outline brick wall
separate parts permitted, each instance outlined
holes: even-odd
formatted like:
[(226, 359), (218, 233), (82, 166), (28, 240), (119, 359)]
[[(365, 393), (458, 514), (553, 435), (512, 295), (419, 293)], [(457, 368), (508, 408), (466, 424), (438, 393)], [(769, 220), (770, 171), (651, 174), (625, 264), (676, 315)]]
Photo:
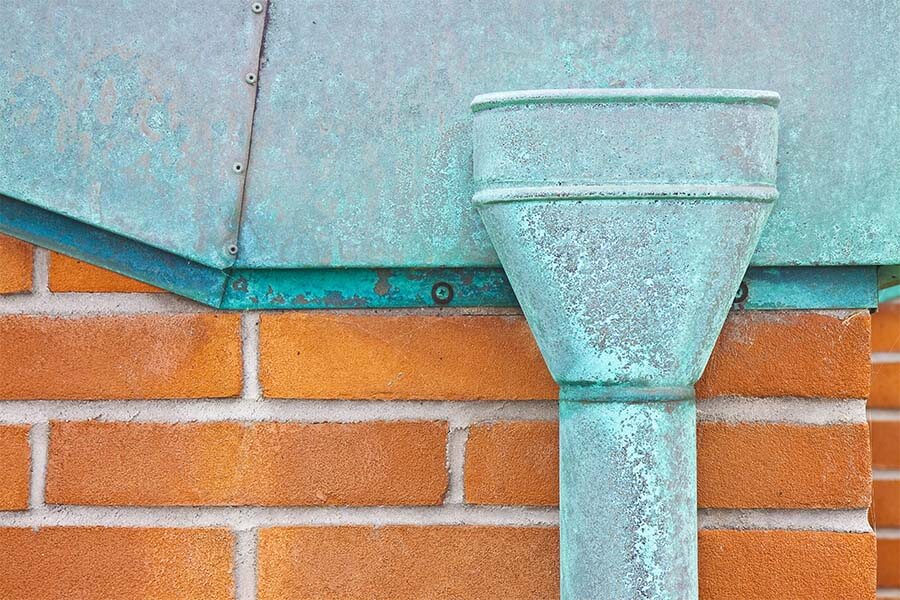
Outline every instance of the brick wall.
[[(257, 313), (217, 313), (73, 260), (0, 240), (0, 390), (0, 599), (222, 599), (551, 599), (558, 596), (556, 388), (548, 373), (520, 314), (462, 310)], [(875, 594), (875, 539), (866, 520), (870, 497), (870, 459), (865, 407), (869, 386), (870, 317), (866, 311), (820, 312), (732, 313), (700, 386), (699, 467), (701, 596), (705, 599), (872, 599)], [(876, 453), (876, 462), (898, 458), (891, 445)]]
[(873, 318), (872, 342), (873, 358), (871, 395), (869, 405), (869, 412), (872, 442), (873, 481), (873, 503), (871, 514), (878, 536), (878, 572), (879, 598), (900, 600), (900, 303), (892, 303), (882, 306)]

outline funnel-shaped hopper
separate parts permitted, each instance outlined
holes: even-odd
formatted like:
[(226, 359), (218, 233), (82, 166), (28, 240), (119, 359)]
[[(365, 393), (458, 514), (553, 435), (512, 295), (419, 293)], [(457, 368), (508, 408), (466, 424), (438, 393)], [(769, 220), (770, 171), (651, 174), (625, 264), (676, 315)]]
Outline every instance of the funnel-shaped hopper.
[(776, 194), (777, 96), (769, 93), (731, 91), (575, 90), (571, 91), (492, 94), (475, 99), (474, 160), (477, 202), (485, 225), (553, 376), (562, 386), (610, 386), (600, 393), (615, 393), (612, 387), (691, 387), (700, 376), (742, 278)]
[(775, 199), (778, 97), (775, 93), (734, 90), (565, 90), (490, 94), (474, 99), (474, 142), (475, 202), (550, 370), (561, 387), (561, 493), (562, 595), (566, 600), (696, 597), (696, 508), (693, 385), (702, 373)]

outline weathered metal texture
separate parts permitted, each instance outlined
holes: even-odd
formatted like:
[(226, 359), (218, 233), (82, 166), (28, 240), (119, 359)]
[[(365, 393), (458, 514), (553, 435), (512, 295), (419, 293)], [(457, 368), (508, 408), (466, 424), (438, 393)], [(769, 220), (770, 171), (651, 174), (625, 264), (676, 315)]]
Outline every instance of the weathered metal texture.
[(697, 548), (696, 445), (695, 402), (688, 401), (618, 403), (564, 401), (560, 403), (560, 455), (561, 597), (565, 600), (602, 599), (687, 600), (698, 597)]
[[(476, 99), (473, 143), (476, 204), (553, 377), (561, 384), (596, 383), (629, 387), (685, 387), (693, 385), (702, 372), (775, 197), (775, 162), (777, 147), (777, 95), (735, 92), (697, 91), (674, 101), (670, 91), (577, 90), (560, 99), (548, 94), (510, 93), (510, 104), (493, 109), (497, 96)], [(531, 96), (532, 104), (522, 104), (520, 99)]]
[[(229, 283), (222, 302), (222, 308), (259, 310), (272, 309), (387, 308), (448, 306), (467, 307), (518, 307), (518, 302), (503, 270), (499, 268), (433, 269), (228, 269)], [(760, 267), (748, 269), (735, 300), (734, 308), (746, 310), (875, 308), (878, 302), (876, 268), (872, 266), (850, 267)], [(442, 283), (449, 285), (453, 294), (441, 301), (435, 297), (434, 287)]]
[[(243, 174), (249, 144), (255, 88), (244, 81), (246, 72), (257, 72), (264, 17), (251, 11), (250, 1), (174, 1), (98, 2), (94, 0), (57, 0), (42, 2), (0, 2), (0, 18), (6, 32), (0, 39), (0, 193), (182, 257), (220, 269), (233, 263), (229, 247), (236, 244)], [(242, 165), (240, 174), (233, 171), (236, 162)]]
[(900, 294), (900, 265), (881, 266), (878, 270), (878, 284), (882, 291), (882, 297), (893, 298)]
[(899, 298), (900, 298), (900, 285), (890, 286), (879, 291), (879, 302), (884, 303), (891, 302)]
[[(487, 90), (530, 86), (703, 84), (768, 86), (785, 92), (780, 180), (783, 193), (754, 260), (769, 264), (870, 264), (900, 261), (897, 201), (900, 128), (892, 66), (898, 57), (900, 0), (747, 2), (724, 6), (714, 0), (669, 4), (640, 0), (551, 0), (547, 2), (389, 1), (374, 3), (275, 0), (267, 33), (252, 163), (245, 163), (256, 87), (245, 78), (256, 69), (267, 3), (258, 14), (247, 1), (177, 3), (172, 0), (103, 4), (78, 1), (0, 4), (9, 35), (0, 40), (0, 192), (71, 219), (55, 219), (57, 233), (37, 224), (44, 245), (66, 248), (69, 230), (87, 232), (83, 224), (163, 250), (160, 266), (72, 249), (81, 258), (177, 292), (189, 288), (193, 271), (169, 272), (182, 256), (226, 271), (232, 263), (242, 176), (231, 169), (242, 160), (251, 174), (239, 262), (266, 270), (248, 279), (273, 283), (270, 308), (282, 308), (278, 298), (337, 293), (340, 297), (373, 306), (417, 306), (424, 298), (418, 284), (386, 298), (375, 291), (376, 276), (355, 267), (423, 274), (428, 269), (479, 272), (492, 283), (464, 289), (451, 302), (478, 305), (505, 303), (510, 293), (493, 285), (502, 277), (496, 255), (468, 200), (472, 191), (470, 122), (467, 97)], [(745, 308), (766, 308), (785, 303), (822, 307), (823, 295), (799, 296), (784, 287), (788, 301), (763, 302), (752, 292)], [(230, 289), (228, 299), (235, 308), (266, 306), (266, 294)], [(311, 280), (328, 267), (354, 267), (349, 273), (331, 273), (319, 287)], [(0, 228), (28, 237), (31, 227), (2, 224)]]
[(362, 4), (348, 0), (274, 1), (267, 30), (239, 264), (254, 267), (465, 267), (498, 265), (489, 241), (468, 203), (471, 193), (469, 114), (464, 99), (486, 91), (535, 87), (751, 87), (777, 90), (783, 95), (779, 180), (781, 195), (752, 263), (759, 265), (883, 264), (900, 262), (900, 211), (896, 211), (900, 188), (900, 113), (896, 101), (896, 65), (900, 59), (900, 0), (746, 1), (565, 0), (500, 2), (457, 0), (393, 0)]
[(44, 247), (100, 265), (111, 270), (169, 290), (178, 294), (215, 307), (221, 304), (226, 278), (225, 272), (198, 263), (116, 234), (108, 232), (24, 202), (0, 195), (0, 232), (31, 241)]
[(873, 266), (833, 267), (758, 267), (748, 269), (735, 300), (735, 307), (741, 309), (756, 310), (875, 308), (878, 303), (878, 268)]
[(230, 274), (222, 308), (239, 309), (300, 309), (429, 307), (440, 306), (468, 307), (481, 306), (517, 306), (516, 299), (503, 271), (498, 269), (303, 269), (288, 270), (239, 269)]
[(777, 194), (775, 186), (778, 133), (777, 93), (734, 90), (557, 90), (492, 94), (475, 98), (473, 141), (475, 193), (473, 198), (553, 377), (560, 384), (561, 584), (563, 600), (594, 598), (697, 599), (695, 430), (693, 386), (706, 364)]

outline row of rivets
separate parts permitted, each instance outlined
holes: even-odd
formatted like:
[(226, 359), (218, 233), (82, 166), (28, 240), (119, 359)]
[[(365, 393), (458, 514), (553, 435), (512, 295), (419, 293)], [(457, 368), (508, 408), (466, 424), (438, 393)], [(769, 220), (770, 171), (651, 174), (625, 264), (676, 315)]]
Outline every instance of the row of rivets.
[[(245, 82), (250, 85), (255, 85), (257, 81), (257, 74), (254, 72), (247, 72), (244, 77)], [(265, 8), (262, 2), (254, 2), (251, 6), (251, 11), (255, 14), (261, 14)], [(244, 174), (244, 164), (241, 162), (235, 162), (232, 166), (233, 172), (237, 174)], [(233, 244), (228, 246), (227, 250), (229, 254), (234, 255), (238, 254), (238, 247)]]

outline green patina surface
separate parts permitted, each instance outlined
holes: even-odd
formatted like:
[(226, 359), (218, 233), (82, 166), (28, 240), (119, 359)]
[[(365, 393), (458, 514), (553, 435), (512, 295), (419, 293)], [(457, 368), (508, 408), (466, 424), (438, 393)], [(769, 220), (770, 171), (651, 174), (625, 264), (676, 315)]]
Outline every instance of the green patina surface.
[[(216, 307), (232, 310), (263, 310), (353, 308), (472, 307), (518, 307), (518, 302), (503, 270), (498, 268), (420, 269), (229, 269), (220, 271), (120, 236), (115, 235), (10, 198), (0, 195), (0, 232), (30, 240), (47, 247)], [(876, 267), (810, 267), (750, 268), (744, 277), (745, 290), (738, 290), (736, 308), (748, 310), (876, 308), (878, 295)], [(453, 296), (443, 305), (434, 298), (435, 286), (443, 283), (450, 286)], [(881, 291), (882, 301), (888, 300), (898, 287)]]
[(159, 249), (91, 226), (83, 223), (11, 198), (0, 195), (0, 231), (38, 244), (42, 246), (104, 267), (212, 306), (220, 306), (227, 278), (225, 272)]
[(230, 274), (222, 307), (233, 309), (369, 308), (454, 306), (459, 307), (492, 306), (502, 307), (518, 305), (503, 271), (499, 269), (351, 269), (243, 270), (239, 269)]
[[(243, 180), (231, 167), (246, 160), (256, 90), (242, 80), (246, 71), (256, 70), (264, 20), (249, 10), (249, 3), (149, 1), (100, 3), (90, 0), (0, 3), (0, 18), (7, 32), (0, 41), (0, 193), (178, 256), (221, 270), (235, 261), (227, 249), (237, 242)], [(152, 283), (166, 288), (167, 278), (184, 279), (191, 275), (187, 272), (160, 278)], [(92, 255), (85, 247), (81, 256), (92, 263)]]
[(696, 560), (690, 560), (696, 548), (697, 524), (696, 469), (696, 409), (693, 400), (624, 403), (560, 401), (560, 473), (561, 597), (565, 600), (580, 600), (588, 598), (679, 600), (698, 598), (698, 574)]
[[(560, 384), (560, 489), (561, 595), (563, 599), (608, 598), (697, 599), (696, 458), (694, 385), (703, 371), (775, 200), (778, 141), (777, 94), (734, 90), (571, 90), (492, 94), (474, 99), (473, 170), (476, 189), (473, 198), (553, 378)], [(779, 285), (779, 272), (765, 271), (752, 292), (748, 283), (739, 293), (745, 303), (758, 292), (763, 298)]]
[[(109, 233), (13, 199), (0, 195), (0, 232), (31, 240), (44, 246), (155, 285), (212, 306), (232, 310), (265, 310), (351, 308), (476, 307), (518, 307), (518, 302), (503, 269), (498, 268), (420, 269), (229, 269), (220, 271), (120, 236)], [(750, 268), (743, 278), (744, 289), (737, 292), (736, 308), (748, 310), (869, 308), (877, 307), (878, 290), (875, 267), (786, 267), (782, 268)], [(434, 291), (439, 284), (448, 284), (453, 294), (444, 305), (436, 301)], [(882, 290), (882, 301), (889, 299), (896, 288)]]
[(778, 186), (780, 194), (752, 262), (757, 266), (886, 264), (900, 261), (900, 210), (900, 157), (892, 150), (900, 144), (900, 111), (897, 106), (895, 65), (900, 61), (900, 1), (784, 0), (657, 2), (650, 0), (568, 0), (495, 2), (392, 0), (367, 5), (331, 0), (290, 2), (272, 1), (255, 123), (251, 167), (238, 264), (247, 267), (497, 267), (496, 254), (469, 202), (472, 192), (470, 98), (482, 93), (514, 89), (598, 87), (653, 88), (731, 87), (775, 90), (782, 95)]
[(900, 287), (892, 287), (881, 291), (879, 295), (879, 302), (885, 303), (887, 302), (891, 302), (899, 298), (900, 298)]
[(473, 138), (475, 192), (474, 201), (553, 376), (560, 384), (576, 385), (583, 382), (636, 387), (690, 387), (699, 377), (728, 311), (777, 194), (775, 186), (778, 131), (777, 95), (735, 91), (698, 90), (673, 104), (671, 90), (648, 91), (636, 102), (633, 92), (599, 90), (587, 92), (559, 92), (566, 100), (522, 104), (520, 94), (476, 99)]
[[(246, 3), (137, 1), (107, 6), (98, 20), (95, 2), (54, 0), (37, 5), (11, 2), (0, 5), (0, 16), (15, 35), (0, 39), (0, 143), (0, 193), (213, 269), (280, 269), (296, 282), (295, 269), (499, 269), (498, 258), (469, 200), (473, 191), (469, 99), (476, 94), (505, 89), (563, 87), (753, 87), (782, 93), (778, 200), (752, 262), (758, 266), (874, 265), (900, 263), (900, 211), (895, 210), (900, 192), (900, 112), (896, 106), (894, 65), (900, 60), (900, 0), (747, 2), (722, 4), (716, 0), (664, 3), (645, 0), (514, 2), (394, 0), (363, 5), (347, 0), (272, 0), (257, 14)], [(117, 260), (117, 269), (145, 277), (152, 269)], [(156, 286), (190, 277), (156, 271)], [(109, 259), (81, 251), (82, 258), (102, 264)], [(44, 243), (67, 236), (45, 229)], [(353, 287), (339, 290), (346, 299), (360, 294)], [(245, 74), (259, 72), (255, 84), (247, 85)], [(332, 277), (354, 287), (357, 277)]]

